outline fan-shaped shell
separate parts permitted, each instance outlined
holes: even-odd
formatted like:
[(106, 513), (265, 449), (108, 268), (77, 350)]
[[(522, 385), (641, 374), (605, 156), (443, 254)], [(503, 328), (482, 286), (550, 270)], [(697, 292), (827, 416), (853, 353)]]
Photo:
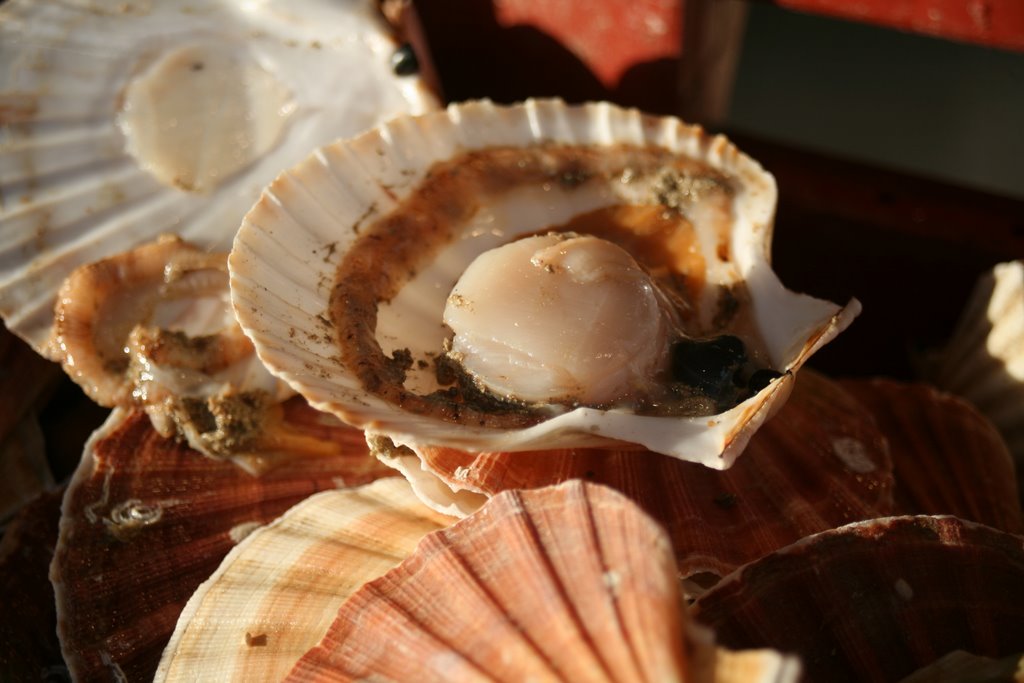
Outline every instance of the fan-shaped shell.
[[(342, 607), (322, 642), (301, 659), (287, 680), (489, 681), (654, 681), (711, 680), (687, 677), (690, 670), (709, 675), (703, 651), (691, 661), (684, 643), (685, 608), (680, 600), (668, 541), (655, 523), (627, 500), (608, 488), (575, 481), (558, 487), (501, 494), (473, 516), (425, 538), (414, 554), (391, 572), (359, 589)], [(792, 660), (775, 656), (746, 659), (756, 674), (744, 680), (794, 680), (799, 667)], [(741, 659), (722, 655), (721, 670), (742, 670)]]
[[(728, 142), (671, 118), (653, 118), (606, 104), (567, 106), (558, 101), (532, 101), (505, 108), (483, 101), (450, 106), (447, 111), (393, 120), (363, 135), (324, 148), (275, 180), (245, 219), (229, 259), (233, 303), (239, 320), (266, 364), (312, 402), (355, 425), (388, 435), (398, 444), (434, 444), (474, 450), (523, 450), (630, 443), (718, 468), (729, 467), (752, 433), (787, 396), (793, 373), (807, 357), (846, 326), (860, 308), (855, 301), (845, 308), (784, 290), (767, 263), (776, 189), (772, 177)], [(736, 328), (755, 330), (771, 367), (786, 374), (735, 407), (708, 417), (661, 417), (623, 408), (582, 407), (523, 417), (491, 414), (438, 389), (432, 362), (445, 353), (441, 311), (454, 283), (477, 254), (520, 236), (556, 228), (586, 213), (622, 206), (672, 207), (655, 187), (665, 172), (680, 181), (717, 178), (730, 224), (693, 217), (692, 230), (667, 247), (656, 236), (626, 231), (620, 242), (634, 257), (688, 283), (690, 323), (699, 335), (709, 336)]]
[(475, 515), (425, 538), (414, 556), (389, 573), (359, 590), (343, 607), (322, 643), (301, 659), (288, 680), (371, 678), (426, 681), (491, 680), (656, 681), (681, 680), (686, 664), (678, 590), (669, 543), (655, 523), (611, 489), (574, 482), (560, 487), (502, 494)]
[(122, 675), (132, 679), (150, 680), (183, 606), (199, 584), (208, 578), (231, 548), (254, 527), (269, 522), (297, 502), (320, 490), (364, 483), (388, 473), (369, 458), (360, 433), (338, 424), (332, 417), (319, 414), (300, 403), (290, 405), (290, 420), (321, 440), (334, 444), (334, 456), (299, 454), (257, 478), (229, 463), (212, 460), (155, 433), (145, 413), (116, 410), (90, 441), (64, 499), (59, 540), (51, 569), (57, 600), (61, 646), (72, 675), (83, 680)]
[(446, 448), (421, 447), (417, 450), (422, 461), (407, 455), (402, 471), (429, 474), (425, 491), (449, 495), (437, 502), (439, 509), (470, 511), (487, 497), (509, 489), (539, 487), (577, 478), (613, 486), (637, 502), (666, 528), (672, 541), (681, 574), (686, 578), (706, 571), (719, 576), (806, 535), (855, 521), (889, 514), (892, 506), (892, 467), (885, 442), (870, 414), (836, 383), (811, 370), (801, 372), (789, 402), (751, 440), (744, 455), (732, 468), (723, 472), (661, 456), (628, 450), (602, 449), (557, 450), (515, 453), (469, 453)]
[(867, 380), (844, 380), (841, 385), (868, 408), (887, 439), (894, 469), (896, 513), (901, 514), (948, 514), (1014, 533), (1024, 530), (1020, 500), (1013, 461), (1000, 434), (988, 420), (966, 402), (923, 383), (906, 383), (879, 378)]
[(1001, 432), (1015, 460), (1020, 482), (1024, 480), (1024, 415), (1020, 407), (1024, 404), (1024, 260), (999, 264), (979, 278), (946, 348), (939, 354), (930, 370), (931, 377), (937, 386), (967, 399), (992, 421)]
[(322, 143), (360, 131), (391, 115), (432, 109), (434, 101), (415, 77), (396, 77), (389, 62), (397, 46), (370, 0), (297, 0), (245, 3), (217, 0), (197, 4), (183, 0), (128, 2), (101, 0), (82, 2), (11, 0), (0, 6), (0, 239), (0, 313), (12, 331), (43, 351), (50, 332), (54, 294), (71, 269), (172, 231), (207, 248), (226, 250), (243, 216), (272, 177)]
[(156, 673), (155, 681), (281, 681), (302, 655), (322, 638), (343, 601), (366, 582), (375, 579), (409, 556), (422, 537), (455, 521), (422, 506), (402, 477), (390, 477), (354, 489), (321, 492), (298, 504), (273, 523), (250, 534), (229, 553), (215, 573), (196, 590), (183, 611)]
[(1024, 538), (951, 517), (919, 516), (870, 520), (814, 535), (739, 569), (695, 602), (697, 620), (713, 629), (722, 645), (734, 648), (769, 647), (800, 655), (809, 681), (896, 681), (954, 650), (960, 649), (994, 658), (1024, 651)]

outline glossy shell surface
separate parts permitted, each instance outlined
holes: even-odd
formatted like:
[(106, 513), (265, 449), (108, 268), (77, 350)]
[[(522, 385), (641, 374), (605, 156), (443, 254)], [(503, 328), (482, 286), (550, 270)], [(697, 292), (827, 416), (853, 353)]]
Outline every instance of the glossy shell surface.
[(681, 576), (685, 578), (704, 573), (721, 576), (746, 563), (808, 535), (851, 522), (890, 514), (893, 503), (893, 474), (886, 441), (869, 412), (835, 382), (810, 370), (801, 371), (789, 401), (751, 440), (743, 457), (724, 473), (663, 456), (622, 449), (589, 449), (480, 453), (428, 447), (418, 449), (420, 458), (405, 454), (404, 472), (420, 472), (421, 495), (443, 510), (469, 512), (500, 491), (550, 485), (577, 478), (608, 485), (628, 495), (665, 527), (672, 541)]
[(880, 379), (843, 380), (840, 385), (863, 403), (877, 422), (888, 443), (894, 470), (895, 514), (951, 515), (1014, 533), (1022, 533), (1024, 525), (1014, 463), (1004, 441), (992, 423), (964, 400), (922, 383), (909, 383)]
[(796, 659), (770, 651), (732, 653), (715, 647), (713, 639), (704, 630), (688, 628), (687, 610), (679, 595), (668, 541), (655, 523), (625, 498), (606, 487), (574, 481), (556, 487), (502, 493), (475, 515), (425, 538), (410, 557), (384, 576), (365, 585), (344, 604), (323, 640), (300, 660), (287, 680), (474, 681), (550, 681), (613, 682), (664, 681), (769, 683), (798, 680), (800, 666)]
[(129, 2), (86, 0), (72, 2), (13, 0), (0, 7), (0, 312), (9, 328), (41, 351), (49, 340), (54, 295), (72, 268), (127, 249), (165, 233), (176, 233), (206, 248), (226, 250), (241, 220), (267, 181), (323, 143), (356, 133), (398, 113), (426, 111), (436, 105), (417, 77), (394, 75), (390, 60), (398, 45), (377, 13), (377, 4), (367, 0), (236, 3), (223, 0), (199, 3), (176, 0)]
[[(559, 101), (531, 101), (504, 108), (483, 101), (450, 106), (447, 111), (395, 119), (364, 135), (323, 148), (273, 182), (243, 223), (229, 259), (233, 303), (239, 320), (264, 362), (314, 404), (361, 428), (389, 435), (398, 445), (436, 444), (471, 450), (529, 450), (625, 442), (718, 468), (729, 467), (756, 428), (786, 400), (795, 372), (809, 355), (841, 331), (860, 309), (855, 301), (845, 308), (785, 290), (768, 263), (776, 191), (773, 178), (726, 140), (671, 118), (654, 118), (606, 104), (567, 106)], [(699, 252), (700, 267), (686, 274), (692, 283), (691, 324), (706, 337), (723, 331), (717, 326), (731, 291), (745, 290), (742, 318), (763, 343), (766, 363), (783, 374), (763, 390), (724, 412), (698, 418), (642, 415), (630, 408), (557, 408), (534, 424), (505, 427), (477, 424), (478, 412), (443, 416), (419, 407), (439, 394), (432, 361), (445, 352), (442, 310), (453, 285), (476, 255), (522, 235), (548, 230), (589, 212), (651, 201), (665, 163), (701, 168), (728, 178), (727, 224), (693, 218), (694, 237), (681, 248), (680, 263), (660, 264), (671, 272)], [(496, 176), (529, 177), (524, 186), (458, 193), (465, 158), (501, 159)], [(418, 202), (432, 202), (450, 179), (456, 193), (440, 212), (410, 210)], [(372, 276), (338, 280), (340, 270), (376, 264)], [(404, 357), (411, 363), (398, 380), (387, 372)], [(473, 182), (489, 183), (487, 171), (467, 171)], [(358, 315), (366, 317), (340, 323), (336, 315)], [(376, 258), (365, 252), (388, 245)]]
[(657, 525), (624, 498), (609, 489), (574, 482), (558, 488), (508, 493), (498, 497), (478, 514), (426, 538), (413, 556), (394, 570), (359, 590), (342, 608), (323, 641), (301, 659), (288, 680), (346, 680), (350, 678), (433, 681), (471, 680), (678, 681), (684, 677), (683, 619), (670, 547)]
[(199, 587), (184, 609), (159, 666), (154, 681), (234, 680), (280, 682), (303, 654), (322, 638), (341, 604), (364, 583), (377, 578), (410, 555), (423, 536), (456, 521), (423, 507), (402, 477), (390, 477), (357, 488), (319, 493), (293, 507), (275, 522), (250, 534), (229, 553), (215, 573)]
[(697, 621), (713, 629), (720, 643), (731, 648), (770, 647), (797, 654), (803, 660), (808, 681), (897, 681), (956, 649), (996, 658), (1024, 651), (1024, 538), (947, 516), (911, 516), (865, 521), (809, 537), (738, 570), (695, 602)]
[(64, 656), (72, 675), (82, 681), (103, 678), (151, 680), (164, 647), (187, 600), (242, 537), (317, 491), (365, 483), (388, 473), (368, 456), (361, 434), (303, 406), (293, 406), (292, 422), (304, 424), (310, 433), (336, 445), (335, 457), (299, 455), (256, 478), (228, 462), (212, 460), (154, 431), (145, 413), (115, 410), (106, 424), (93, 436), (63, 500), (59, 539), (50, 572), (57, 599), (58, 631)]

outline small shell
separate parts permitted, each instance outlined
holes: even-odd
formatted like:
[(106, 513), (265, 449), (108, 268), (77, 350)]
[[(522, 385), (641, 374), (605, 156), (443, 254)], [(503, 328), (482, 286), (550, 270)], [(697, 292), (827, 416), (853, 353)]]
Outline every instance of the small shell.
[(279, 0), (241, 4), (228, 0), (90, 1), (10, 0), (0, 7), (0, 255), (0, 312), (11, 330), (42, 352), (50, 334), (54, 294), (71, 269), (172, 232), (206, 247), (225, 251), (241, 220), (267, 181), (323, 143), (358, 132), (397, 113), (426, 111), (436, 105), (417, 77), (395, 76), (389, 63), (397, 45), (371, 1)]
[(360, 433), (341, 426), (310, 409), (292, 405), (291, 421), (306, 426), (318, 439), (335, 443), (335, 456), (298, 454), (257, 478), (228, 463), (205, 458), (185, 446), (157, 435), (144, 413), (115, 410), (106, 424), (92, 437), (64, 498), (60, 536), (50, 573), (57, 595), (59, 633), (64, 656), (74, 677), (84, 680), (125, 676), (130, 680), (150, 680), (184, 603), (238, 541), (240, 531), (270, 521), (296, 503), (320, 490), (364, 483), (388, 473), (369, 459)]
[(995, 658), (1024, 651), (1024, 538), (954, 518), (921, 516), (870, 520), (814, 535), (748, 565), (723, 580), (694, 603), (696, 620), (714, 630), (720, 643), (731, 648), (769, 647), (800, 655), (809, 681), (896, 681), (953, 650), (962, 649)]
[(455, 521), (421, 505), (403, 479), (394, 476), (354, 489), (321, 492), (300, 503), (271, 524), (253, 532), (230, 552), (215, 573), (197, 589), (184, 608), (156, 673), (155, 681), (280, 681), (304, 653), (321, 639), (342, 602), (365, 582), (377, 578), (410, 555), (422, 537)]
[(602, 449), (473, 454), (453, 449), (418, 447), (421, 462), (412, 456), (399, 457), (402, 471), (423, 474), (412, 482), (423, 492), (445, 495), (429, 501), (440, 510), (470, 512), (487, 497), (509, 489), (538, 487), (577, 478), (613, 486), (637, 502), (666, 527), (674, 547), (681, 575), (687, 577), (706, 572), (719, 576), (806, 535), (855, 521), (889, 514), (892, 504), (892, 467), (884, 440), (868, 412), (835, 382), (806, 369), (800, 374), (789, 402), (751, 439), (744, 457), (724, 473), (670, 458), (624, 450)]
[(1024, 400), (1024, 260), (998, 264), (978, 280), (949, 343), (930, 369), (930, 378), (938, 387), (967, 399), (995, 424), (1002, 434), (1016, 463), (1019, 482), (1024, 482)]
[[(269, 368), (312, 402), (354, 425), (387, 435), (399, 445), (434, 444), (472, 450), (520, 450), (597, 446), (626, 442), (717, 468), (728, 468), (757, 427), (785, 401), (795, 372), (808, 356), (846, 327), (860, 309), (855, 301), (845, 308), (785, 290), (767, 264), (776, 191), (773, 178), (726, 140), (671, 118), (654, 118), (604, 103), (570, 107), (560, 101), (533, 101), (503, 108), (487, 102), (466, 103), (420, 117), (397, 118), (364, 135), (326, 147), (277, 178), (244, 221), (229, 259), (233, 303), (239, 320)], [(625, 249), (646, 270), (674, 283), (694, 337), (748, 331), (746, 340), (781, 377), (732, 408), (704, 417), (641, 415), (631, 406), (608, 408), (545, 404), (531, 414), (490, 412), (446, 391), (434, 373), (434, 362), (445, 355), (443, 309), (454, 284), (477, 255), (521, 236), (566, 225), (574, 232), (598, 232)], [(642, 210), (654, 220), (666, 214), (682, 216), (692, 200), (693, 212), (677, 220), (689, 227), (650, 232), (648, 223), (596, 227), (586, 221), (593, 213)], [(702, 180), (715, 200), (701, 205)]]
[(301, 659), (287, 680), (367, 678), (418, 681), (488, 680), (657, 681), (682, 680), (685, 667), (681, 607), (670, 546), (658, 526), (620, 495), (603, 487), (573, 482), (557, 488), (501, 494), (475, 515), (425, 538), (414, 555), (394, 570), (361, 588), (342, 608), (323, 641)]
[(282, 382), (269, 374), (235, 321), (229, 305), (225, 252), (206, 252), (175, 236), (163, 235), (156, 241), (76, 268), (61, 287), (56, 306), (52, 355), (88, 396), (103, 406), (145, 409), (161, 436), (185, 439), (191, 447), (211, 457), (229, 459), (255, 474), (289, 449), (288, 443), (303, 435), (291, 433), (281, 414), (281, 404), (294, 393)]
[(1024, 524), (1013, 461), (1001, 436), (992, 424), (968, 403), (925, 384), (910, 384), (884, 379), (846, 380), (840, 384), (870, 410), (888, 441), (896, 481), (894, 492), (897, 514), (948, 514), (1014, 533), (1024, 532)]
[(56, 618), (53, 589), (47, 578), (47, 571), (57, 539), (62, 489), (44, 493), (25, 505), (7, 528), (0, 543), (0, 601), (6, 606), (0, 613), (0, 667), (4, 680), (24, 681), (63, 680), (66, 674), (56, 634)]

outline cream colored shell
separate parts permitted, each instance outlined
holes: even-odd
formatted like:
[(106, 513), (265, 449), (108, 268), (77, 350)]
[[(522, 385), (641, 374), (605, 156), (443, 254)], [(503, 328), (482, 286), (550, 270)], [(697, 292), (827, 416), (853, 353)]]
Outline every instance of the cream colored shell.
[(161, 0), (11, 0), (0, 7), (0, 312), (8, 328), (42, 352), (49, 336), (55, 292), (73, 267), (124, 251), (164, 233), (175, 233), (207, 249), (226, 250), (243, 216), (275, 174), (336, 137), (352, 135), (398, 113), (427, 111), (437, 105), (417, 76), (396, 77), (389, 62), (398, 46), (371, 0), (271, 0), (264, 2)]
[[(792, 375), (813, 352), (847, 326), (860, 309), (854, 300), (846, 308), (786, 290), (770, 268), (769, 255), (776, 191), (773, 177), (721, 136), (710, 136), (673, 118), (657, 118), (604, 103), (570, 107), (554, 99), (504, 107), (486, 101), (452, 105), (446, 111), (395, 119), (363, 135), (325, 147), (277, 178), (246, 218), (229, 257), (233, 305), (243, 330), (252, 338), (263, 361), (315, 405), (367, 431), (387, 434), (397, 445), (440, 444), (468, 450), (517, 450), (630, 442), (657, 452), (719, 468), (729, 467), (756, 428), (780, 406), (791, 389)], [(736, 407), (711, 417), (690, 418), (643, 416), (626, 409), (575, 408), (527, 428), (499, 429), (455, 423), (406, 412), (364, 389), (353, 368), (339, 360), (338, 341), (347, 332), (332, 325), (331, 293), (337, 269), (346, 251), (376, 221), (391, 214), (425, 179), (434, 165), (468, 151), (558, 143), (607, 150), (619, 145), (661, 149), (702, 163), (730, 178), (737, 188), (730, 207), (734, 220), (727, 239), (728, 260), (718, 257), (722, 236), (695, 220), (701, 254), (707, 264), (705, 299), (715, 298), (723, 288), (742, 283), (749, 289), (754, 324), (766, 347), (769, 365), (788, 374)], [(477, 210), (430, 266), (418, 271), (390, 301), (378, 303), (376, 339), (385, 354), (407, 348), (415, 360), (442, 353), (445, 331), (440, 323), (445, 299), (462, 270), (479, 253), (518, 236), (560, 224), (583, 212), (635, 201), (639, 188), (628, 182), (610, 182), (576, 191), (546, 186), (515, 192)], [(436, 387), (428, 371), (412, 368), (404, 388), (424, 393)], [(699, 306), (705, 327), (711, 326), (712, 301)]]
[(184, 608), (157, 671), (154, 681), (280, 681), (300, 657), (322, 637), (340, 605), (365, 582), (378, 577), (410, 555), (422, 537), (455, 521), (433, 512), (418, 502), (405, 480), (394, 476), (354, 489), (320, 492), (297, 505), (273, 523), (252, 532), (228, 554), (214, 574), (202, 584)]

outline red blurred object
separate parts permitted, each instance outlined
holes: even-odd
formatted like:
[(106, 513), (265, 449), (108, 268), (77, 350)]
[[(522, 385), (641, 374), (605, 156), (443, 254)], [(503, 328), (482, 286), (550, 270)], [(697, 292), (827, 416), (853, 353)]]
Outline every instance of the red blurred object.
[(679, 56), (681, 41), (681, 0), (636, 0), (632, 2), (566, 2), (562, 0), (503, 0), (494, 4), (495, 18), (499, 26), (532, 26), (555, 38), (586, 65), (603, 86), (613, 89), (617, 87), (625, 74), (636, 65), (663, 59), (675, 60)]
[(878, 24), (889, 28), (925, 34), (947, 39), (969, 42), (1005, 49), (1024, 51), (1024, 3), (1019, 0), (815, 0), (772, 0), (773, 4), (789, 9), (830, 15), (839, 18)]
[(674, 113), (677, 109), (677, 88), (682, 39), (682, 0), (636, 0), (632, 2), (591, 2), (584, 0), (419, 0), (414, 3), (419, 22), (428, 38), (431, 60), (440, 78), (445, 97), (450, 102), (487, 96), (500, 102), (513, 102), (533, 96), (559, 96), (571, 101), (610, 100), (660, 113)]

